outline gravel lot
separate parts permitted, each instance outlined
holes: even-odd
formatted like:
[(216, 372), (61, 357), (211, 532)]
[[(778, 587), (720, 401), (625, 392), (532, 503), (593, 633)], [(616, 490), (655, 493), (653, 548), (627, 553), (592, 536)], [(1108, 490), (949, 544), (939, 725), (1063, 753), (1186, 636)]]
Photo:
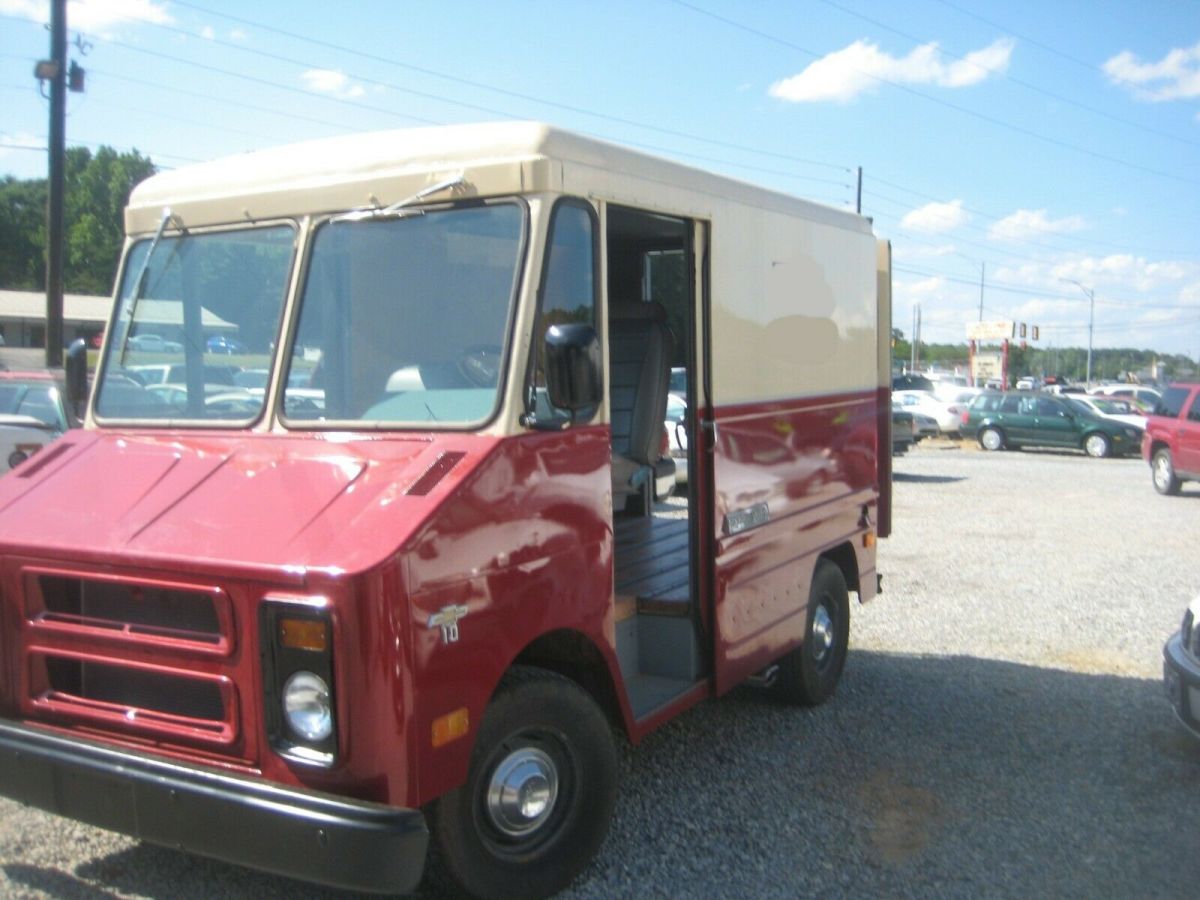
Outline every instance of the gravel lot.
[[(834, 701), (814, 712), (785, 708), (750, 688), (702, 705), (622, 754), (623, 786), (613, 831), (600, 856), (566, 896), (575, 898), (873, 896), (902, 897), (1195, 897), (1200, 869), (1200, 746), (1178, 728), (1161, 693), (1161, 646), (1200, 587), (1200, 486), (1188, 485), (1180, 498), (1158, 497), (1141, 459), (1093, 460), (1074, 454), (1033, 451), (993, 454), (945, 441), (920, 447), (896, 462), (896, 534), (881, 546), (884, 594), (853, 614), (851, 659)], [(0, 801), (0, 895), (7, 897), (101, 898), (334, 897), (332, 893), (141, 844)]]

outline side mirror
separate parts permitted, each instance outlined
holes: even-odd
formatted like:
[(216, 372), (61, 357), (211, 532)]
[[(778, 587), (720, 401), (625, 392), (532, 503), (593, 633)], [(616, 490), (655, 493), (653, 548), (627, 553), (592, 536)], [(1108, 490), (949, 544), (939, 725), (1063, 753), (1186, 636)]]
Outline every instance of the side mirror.
[(87, 342), (81, 338), (74, 340), (68, 349), (65, 361), (65, 373), (68, 413), (78, 422), (84, 418), (88, 396), (87, 381)]
[(584, 324), (550, 325), (545, 334), (545, 377), (550, 403), (556, 408), (570, 412), (572, 416), (599, 403), (603, 393), (600, 343), (594, 327)]

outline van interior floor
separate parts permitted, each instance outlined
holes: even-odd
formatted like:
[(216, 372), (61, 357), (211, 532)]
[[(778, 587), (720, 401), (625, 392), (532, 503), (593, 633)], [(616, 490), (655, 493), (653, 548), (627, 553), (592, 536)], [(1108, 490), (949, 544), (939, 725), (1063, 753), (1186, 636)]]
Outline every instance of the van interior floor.
[(659, 509), (659, 515), (619, 517), (614, 519), (616, 619), (618, 658), (635, 717), (643, 718), (690, 689), (703, 677), (704, 670), (691, 610), (691, 598), (688, 519)]

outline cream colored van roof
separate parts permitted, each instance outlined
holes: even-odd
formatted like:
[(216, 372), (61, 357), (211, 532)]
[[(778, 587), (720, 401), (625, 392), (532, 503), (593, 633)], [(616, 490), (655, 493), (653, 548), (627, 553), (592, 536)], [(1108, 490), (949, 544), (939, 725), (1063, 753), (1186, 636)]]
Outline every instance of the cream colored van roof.
[[(131, 234), (154, 231), (166, 206), (188, 227), (288, 217), (394, 203), (446, 178), (463, 173), (457, 196), (485, 196), (542, 191), (562, 191), (705, 216), (715, 200), (729, 200), (772, 209), (858, 231), (870, 231), (862, 217), (532, 121), (443, 126), (349, 135), (294, 144), (214, 160), (155, 175), (134, 188), (126, 212), (126, 231)], [(655, 195), (671, 196), (671, 203), (655, 203)], [(689, 209), (679, 209), (681, 197), (689, 199)]]

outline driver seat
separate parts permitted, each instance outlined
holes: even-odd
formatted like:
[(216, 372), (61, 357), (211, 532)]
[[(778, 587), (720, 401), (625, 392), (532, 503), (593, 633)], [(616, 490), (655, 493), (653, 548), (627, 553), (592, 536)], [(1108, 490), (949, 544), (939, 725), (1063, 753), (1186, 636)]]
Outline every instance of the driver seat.
[(612, 482), (614, 509), (623, 510), (631, 497), (640, 496), (642, 514), (649, 514), (654, 497), (656, 476), (673, 475), (675, 463), (668, 457), (662, 458), (661, 447), (668, 392), (673, 341), (664, 307), (659, 302), (612, 303), (609, 316), (610, 396), (612, 447)]

